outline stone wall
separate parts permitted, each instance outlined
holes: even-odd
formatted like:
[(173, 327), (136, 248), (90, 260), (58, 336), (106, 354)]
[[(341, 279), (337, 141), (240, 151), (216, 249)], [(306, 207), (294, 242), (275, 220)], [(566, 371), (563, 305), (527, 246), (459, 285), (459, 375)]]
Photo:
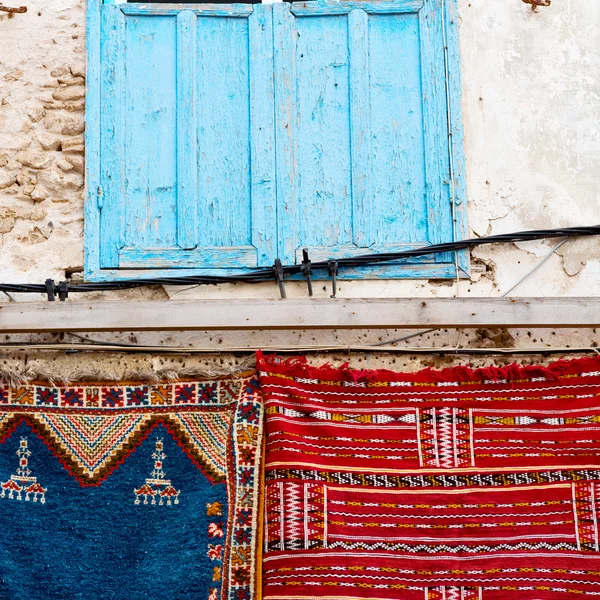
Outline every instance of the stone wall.
[[(468, 174), (468, 220), (474, 236), (525, 229), (600, 223), (600, 204), (597, 166), (600, 159), (600, 104), (599, 59), (600, 3), (577, 0), (556, 0), (537, 14), (519, 0), (459, 0), (464, 117)], [(85, 36), (85, 4), (75, 0), (18, 0), (27, 3), (28, 13), (11, 15), (0, 11), (0, 281), (14, 283), (79, 276), (83, 263)], [(472, 281), (386, 281), (340, 282), (339, 296), (499, 296), (511, 288), (557, 244), (551, 241), (474, 249)], [(512, 296), (545, 295), (600, 296), (600, 243), (596, 238), (565, 243), (540, 269), (511, 292)], [(461, 333), (460, 344), (518, 347), (534, 344), (584, 346), (597, 344), (596, 332), (510, 332), (488, 330)], [(158, 288), (91, 296), (95, 298), (164, 298), (253, 296), (278, 297), (277, 288), (270, 283), (257, 286), (213, 286), (187, 290)], [(402, 336), (402, 332), (370, 332), (298, 334), (298, 342), (349, 344), (359, 339), (369, 344)], [(199, 332), (193, 335), (168, 335), (172, 345), (236, 345), (236, 337)], [(456, 345), (457, 332), (448, 331), (423, 336), (409, 343)], [(351, 358), (357, 364), (397, 364), (375, 352)], [(66, 358), (72, 373), (80, 361), (90, 370), (95, 359), (82, 355)], [(4, 353), (5, 361), (18, 371), (29, 359)], [(288, 295), (306, 295), (305, 286), (288, 284)], [(419, 368), (424, 358), (417, 357), (396, 366)], [(277, 334), (264, 334), (256, 344), (277, 343)], [(136, 343), (157, 342), (156, 337), (135, 335)], [(16, 301), (39, 300), (36, 296), (15, 295)], [(331, 293), (325, 284), (316, 288), (318, 296)], [(122, 365), (124, 372), (139, 359), (128, 358)], [(111, 336), (111, 340), (130, 340), (129, 334)], [(143, 365), (154, 364), (156, 359), (147, 358)], [(10, 301), (0, 293), (0, 302)]]
[(38, 280), (48, 277), (64, 278), (65, 272), (82, 266), (82, 244), (84, 169), (85, 35), (85, 10), (82, 3), (65, 0), (56, 0), (51, 3), (36, 1), (27, 3), (28, 13), (11, 15), (0, 11), (0, 250), (2, 254), (0, 272), (2, 281)]

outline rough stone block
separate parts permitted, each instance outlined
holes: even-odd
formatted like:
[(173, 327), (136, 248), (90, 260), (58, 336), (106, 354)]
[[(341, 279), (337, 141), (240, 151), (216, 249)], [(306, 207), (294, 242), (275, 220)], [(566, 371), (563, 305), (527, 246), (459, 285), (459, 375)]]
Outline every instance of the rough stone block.
[(81, 86), (85, 85), (85, 79), (82, 77), (65, 76), (67, 77), (62, 77), (58, 78), (57, 82), (62, 85), (69, 86), (74, 86), (76, 85)]
[(57, 67), (51, 71), (50, 75), (53, 77), (60, 77), (65, 75), (69, 73), (70, 71), (69, 67), (65, 65), (64, 65)]
[(17, 160), (24, 166), (34, 169), (44, 169), (48, 167), (52, 164), (53, 160), (52, 156), (39, 152), (29, 151), (20, 153), (17, 157)]
[(69, 163), (73, 170), (77, 171), (79, 173), (84, 173), (85, 162), (83, 157), (69, 155), (65, 157), (67, 162)]
[(31, 109), (28, 113), (28, 115), (30, 119), (33, 123), (36, 123), (40, 121), (45, 115), (46, 114), (44, 109), (40, 107), (36, 107), (38, 108)]
[(78, 135), (84, 132), (85, 128), (85, 124), (83, 118), (81, 119), (72, 119), (66, 120), (61, 132), (64, 135), (73, 136)]
[(0, 190), (5, 189), (17, 183), (17, 178), (16, 174), (9, 173), (5, 172), (0, 172)]
[(75, 136), (75, 137), (62, 141), (62, 151), (68, 153), (84, 153), (84, 140), (83, 136)]
[(38, 141), (43, 149), (49, 151), (56, 151), (60, 149), (61, 145), (61, 140), (55, 136), (46, 132), (40, 132), (37, 137)]
[(85, 87), (78, 85), (70, 85), (65, 87), (61, 87), (52, 94), (53, 98), (58, 101), (64, 101), (77, 100), (85, 97)]
[(31, 197), (34, 202), (42, 202), (48, 198), (49, 194), (44, 188), (40, 186), (36, 186), (32, 192)]

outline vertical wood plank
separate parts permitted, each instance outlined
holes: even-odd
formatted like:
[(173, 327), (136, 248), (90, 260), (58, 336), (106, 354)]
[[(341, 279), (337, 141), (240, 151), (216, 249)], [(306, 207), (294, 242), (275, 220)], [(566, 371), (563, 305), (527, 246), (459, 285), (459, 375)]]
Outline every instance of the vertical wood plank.
[(375, 210), (371, 217), (371, 228), (377, 244), (410, 243), (427, 243), (427, 213), (425, 183), (425, 172), (419, 19), (417, 14), (375, 14), (369, 16), (369, 50), (371, 145), (370, 193)]
[(296, 254), (306, 246), (310, 247), (335, 248), (352, 243), (352, 201), (351, 190), (350, 95), (348, 26), (346, 14), (295, 19), (296, 40), (295, 44), (296, 86), (295, 107), (296, 125), (294, 136), (297, 141), (297, 156), (299, 183), (294, 209), (293, 219), (297, 226)]
[(177, 179), (177, 236), (178, 246), (183, 249), (194, 249), (198, 243), (198, 212), (197, 203), (198, 183), (197, 179), (198, 167), (196, 80), (197, 62), (196, 31), (196, 16), (192, 11), (184, 10), (177, 15)]
[(348, 35), (350, 78), (350, 112), (351, 146), (352, 200), (353, 224), (353, 243), (359, 247), (369, 246), (375, 242), (370, 228), (374, 208), (371, 204), (371, 198), (368, 188), (371, 156), (370, 95), (368, 41), (368, 15), (364, 10), (353, 9), (348, 16)]
[(273, 15), (272, 6), (258, 3), (249, 19), (250, 71), (250, 129), (251, 161), (252, 243), (257, 248), (257, 266), (273, 265), (277, 252), (277, 208), (275, 162), (274, 97)]
[[(419, 12), (421, 51), (424, 128), (428, 240), (432, 245), (453, 240), (453, 229), (450, 190), (450, 162), (448, 138), (448, 105), (446, 93), (446, 81), (443, 24), (443, 9), (441, 0), (425, 0), (423, 9)], [(450, 262), (454, 257), (449, 253), (437, 255), (436, 262)]]
[[(198, 140), (199, 224), (199, 247), (235, 247), (251, 245), (252, 215), (250, 164), (250, 120), (249, 25), (248, 19), (200, 15), (197, 22), (198, 72), (199, 84), (197, 88), (198, 116)], [(221, 266), (216, 256), (214, 267)]]
[(125, 126), (124, 143), (126, 194), (122, 201), (122, 241), (125, 247), (144, 248), (177, 248), (177, 22), (175, 16), (151, 16), (127, 16), (125, 44), (127, 49), (125, 77)]
[(101, 61), (102, 110), (101, 115), (101, 169), (102, 203), (100, 242), (100, 268), (118, 267), (118, 253), (121, 237), (121, 217), (125, 193), (124, 188), (124, 167), (125, 163), (123, 150), (124, 118), (123, 102), (124, 96), (124, 66), (126, 61), (125, 36), (125, 18), (118, 5), (104, 5), (102, 8)]
[(288, 2), (272, 4), (274, 34), (275, 98), (276, 178), (277, 202), (277, 225), (278, 237), (277, 254), (284, 264), (294, 262), (298, 236), (298, 224), (293, 218), (299, 176), (297, 154), (297, 137), (295, 133), (296, 110), (295, 106), (296, 94), (296, 60), (295, 43), (297, 34), (294, 27), (294, 18), (290, 11), (290, 6)]
[(88, 0), (87, 5), (86, 34), (86, 45), (87, 67), (86, 76), (85, 141), (86, 191), (84, 212), (85, 216), (84, 223), (85, 230), (84, 255), (85, 274), (87, 278), (100, 269), (100, 204), (98, 200), (98, 192), (101, 184), (100, 169), (100, 113), (101, 109), (100, 58), (101, 12), (102, 5), (100, 0)]

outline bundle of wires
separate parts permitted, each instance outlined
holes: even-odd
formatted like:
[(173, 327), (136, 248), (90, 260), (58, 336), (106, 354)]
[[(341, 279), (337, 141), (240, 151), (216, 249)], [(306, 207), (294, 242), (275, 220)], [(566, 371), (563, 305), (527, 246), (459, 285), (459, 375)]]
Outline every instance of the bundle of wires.
[[(414, 258), (467, 249), (481, 245), (522, 242), (550, 238), (569, 238), (600, 235), (600, 225), (594, 226), (539, 230), (533, 230), (468, 239), (460, 241), (432, 245), (396, 252), (366, 254), (353, 257), (335, 259), (336, 266), (341, 272), (345, 268), (356, 268), (372, 266), (384, 263), (392, 264)], [(249, 269), (239, 274), (227, 276), (220, 275), (212, 276), (208, 275), (172, 277), (139, 278), (122, 281), (68, 283), (68, 293), (117, 290), (156, 285), (188, 286), (192, 285), (234, 283), (255, 283), (278, 280), (276, 270), (285, 277), (304, 273), (302, 263), (292, 265), (283, 265), (277, 269), (270, 268), (261, 268)], [(47, 283), (35, 284), (16, 284), (0, 283), (0, 292), (17, 293), (59, 294), (61, 285), (52, 283), (50, 290)], [(332, 261), (311, 262), (312, 271), (330, 271)]]

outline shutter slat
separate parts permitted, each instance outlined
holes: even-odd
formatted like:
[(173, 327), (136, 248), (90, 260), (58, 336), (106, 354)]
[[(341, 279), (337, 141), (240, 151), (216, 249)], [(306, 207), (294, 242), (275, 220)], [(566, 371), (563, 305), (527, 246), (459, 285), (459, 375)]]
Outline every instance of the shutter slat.
[(178, 64), (177, 79), (177, 239), (179, 247), (185, 250), (195, 248), (198, 244), (198, 212), (197, 208), (198, 170), (196, 79), (197, 63), (196, 40), (196, 16), (192, 11), (184, 10), (177, 15), (177, 60)]

